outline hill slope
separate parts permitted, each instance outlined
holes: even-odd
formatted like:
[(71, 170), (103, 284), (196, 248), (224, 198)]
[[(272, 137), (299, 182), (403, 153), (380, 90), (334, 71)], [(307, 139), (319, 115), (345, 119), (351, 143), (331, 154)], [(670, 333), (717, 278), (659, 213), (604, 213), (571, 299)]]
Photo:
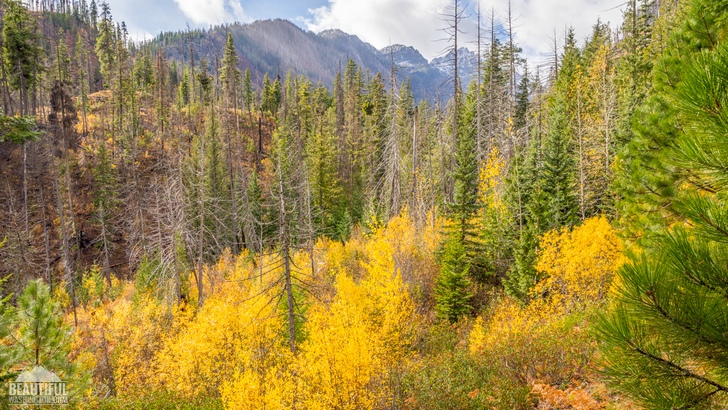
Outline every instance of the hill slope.
[[(272, 77), (279, 75), (283, 77), (287, 71), (304, 75), (331, 88), (336, 72), (344, 68), (349, 59), (372, 74), (379, 72), (387, 75), (391, 70), (391, 60), (395, 62), (398, 82), (410, 78), (415, 98), (434, 100), (438, 94), (443, 98), (450, 96), (450, 88), (447, 84), (450, 73), (446, 57), (438, 58), (429, 63), (413, 46), (393, 45), (380, 50), (354, 36), (338, 30), (327, 30), (318, 34), (305, 30), (286, 20), (277, 19), (258, 21), (248, 24), (234, 24), (215, 27), (208, 30), (188, 32), (162, 33), (152, 41), (163, 48), (167, 56), (182, 61), (188, 61), (191, 48), (197, 61), (202, 57), (214, 64), (224, 46), (228, 32), (232, 33), (242, 69), (249, 68), (255, 82), (260, 83), (265, 73)], [(474, 68), (472, 64), (467, 64), (459, 72), (464, 77), (462, 83), (466, 85), (471, 75), (467, 67)], [(466, 49), (460, 49), (460, 57), (472, 62), (476, 55)]]

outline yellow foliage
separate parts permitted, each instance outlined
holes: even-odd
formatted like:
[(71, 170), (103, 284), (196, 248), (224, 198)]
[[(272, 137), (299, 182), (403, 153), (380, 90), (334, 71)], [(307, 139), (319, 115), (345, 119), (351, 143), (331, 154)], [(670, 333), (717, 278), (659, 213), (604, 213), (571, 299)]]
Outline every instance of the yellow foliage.
[(61, 307), (64, 311), (72, 306), (72, 301), (70, 296), (66, 289), (67, 285), (66, 281), (62, 281), (54, 287), (53, 292), (53, 299), (58, 302)]
[[(81, 287), (91, 300), (98, 298), (103, 302), (80, 308), (74, 353), (87, 368), (95, 368), (95, 386), (114, 387), (118, 396), (142, 398), (151, 391), (167, 391), (175, 396), (187, 398), (219, 397), (229, 409), (286, 408), (296, 407), (312, 409), (361, 409), (385, 407), (393, 399), (393, 379), (409, 360), (418, 320), (409, 286), (425, 287), (437, 271), (433, 253), (439, 242), (440, 219), (432, 218), (419, 230), (406, 214), (392, 220), (388, 227), (376, 226), (368, 236), (357, 234), (345, 244), (322, 239), (313, 248), (313, 257), (307, 252), (294, 252), (292, 261), (302, 279), (317, 284), (310, 288), (317, 296), (297, 296), (306, 308), (306, 322), (298, 322), (301, 329), (296, 356), (289, 349), (285, 308), (280, 302), (282, 269), (274, 256), (265, 256), (262, 260), (245, 254), (235, 257), (225, 251), (217, 263), (205, 267), (203, 276), (205, 295), (204, 305), (195, 311), (196, 291), (186, 296), (192, 305), (171, 306), (149, 294), (137, 293), (129, 282), (115, 299), (100, 298), (102, 286), (99, 275), (89, 276)], [(97, 393), (105, 395), (104, 387), (98, 387)], [(58, 293), (59, 300), (68, 296)]]
[[(228, 409), (290, 408), (294, 402), (303, 409), (354, 409), (381, 408), (392, 395), (389, 379), (395, 369), (405, 361), (414, 337), (415, 308), (396, 265), (395, 256), (398, 252), (411, 252), (416, 236), (406, 215), (388, 228), (375, 228), (366, 240), (358, 236), (345, 244), (323, 240), (317, 243), (314, 252), (324, 254), (324, 270), (331, 271), (335, 278), (330, 301), (315, 299), (309, 308), (306, 329), (307, 338), (298, 345), (298, 353), (295, 357), (286, 349), (282, 333), (262, 333), (258, 343), (259, 348), (234, 358), (240, 370), (221, 388), (221, 396)], [(294, 257), (297, 266), (306, 266), (305, 255), (299, 254)], [(248, 323), (244, 329), (247, 333), (260, 324)], [(265, 345), (268, 349), (262, 360), (260, 351)], [(351, 270), (353, 264), (358, 264), (358, 268)]]
[(169, 309), (151, 297), (143, 296), (136, 302), (125, 300), (114, 308), (113, 312), (105, 312), (107, 317), (100, 320), (108, 320), (108, 331), (106, 335), (113, 350), (115, 359), (114, 366), (114, 378), (118, 394), (136, 395), (142, 393), (156, 382), (159, 376), (153, 364), (155, 356), (161, 349), (166, 339), (174, 335), (180, 323), (176, 320), (178, 316), (176, 309)]
[(359, 277), (365, 274), (361, 265), (361, 261), (363, 257), (361, 238), (357, 235), (352, 235), (351, 239), (345, 243), (337, 242), (325, 238), (318, 241), (316, 247), (317, 253), (322, 253), (323, 257), (322, 270), (330, 275), (332, 280), (336, 272), (346, 271), (355, 277)]
[[(502, 257), (505, 246), (502, 239), (508, 227), (508, 223), (511, 219), (505, 200), (505, 191), (504, 176), (505, 162), (500, 154), (495, 142), (491, 140), (491, 149), (487, 158), (481, 166), (479, 178), (479, 196), (478, 200), (481, 205), (481, 226), (480, 239), (485, 253), (480, 258), (491, 262), (493, 268), (497, 270), (499, 266), (503, 264)], [(509, 133), (512, 127), (512, 123), (509, 119)]]
[(426, 218), (427, 222), (426, 228), (419, 232), (424, 248), (422, 252), (428, 255), (433, 255), (439, 247), (442, 242), (441, 234), (443, 230), (443, 218), (437, 216), (436, 211), (434, 210), (429, 212)]
[(301, 346), (301, 352), (297, 358), (296, 371), (299, 377), (302, 407), (310, 409), (359, 409), (380, 408), (391, 395), (388, 379), (394, 369), (404, 361), (413, 339), (414, 306), (395, 266), (394, 258), (395, 248), (390, 242), (392, 232), (376, 230), (364, 248), (368, 262), (363, 263), (367, 276), (358, 283), (344, 272), (338, 273), (336, 280), (336, 296), (329, 306), (320, 304), (313, 307), (308, 322), (309, 337)]
[(587, 219), (581, 226), (575, 228), (570, 232), (566, 227), (560, 231), (550, 231), (541, 238), (536, 270), (545, 274), (545, 278), (536, 285), (531, 293), (535, 296), (548, 294), (547, 301), (552, 307), (562, 312), (573, 309), (575, 305), (603, 300), (616, 270), (625, 262), (620, 239), (604, 216)]
[(402, 278), (420, 304), (428, 304), (435, 277), (440, 271), (434, 256), (441, 242), (443, 219), (429, 214), (423, 227), (418, 227), (406, 212), (390, 220), (385, 229), (376, 219), (371, 223), (372, 231), (366, 238), (355, 231), (351, 238), (344, 244), (326, 239), (319, 240), (315, 247), (315, 252), (322, 259), (316, 270), (325, 272), (332, 282), (339, 272), (345, 272), (356, 280), (366, 276), (365, 262), (371, 257), (366, 248), (371, 241), (384, 240), (393, 248), (392, 256), (394, 263)]
[(216, 273), (210, 277), (220, 276), (226, 278), (218, 283), (210, 282), (215, 293), (206, 299), (204, 304), (195, 317), (175, 338), (168, 341), (156, 359), (155, 364), (158, 373), (158, 385), (185, 396), (215, 395), (225, 381), (233, 379), (240, 369), (255, 368), (268, 361), (268, 355), (278, 355), (278, 341), (282, 324), (280, 316), (276, 312), (277, 306), (270, 300), (275, 296), (264, 291), (271, 285), (255, 277), (255, 272), (251, 267), (240, 264), (233, 265), (228, 258), (221, 257), (219, 263), (210, 268)]
[(495, 142), (492, 139), (490, 144), (492, 147), (485, 162), (481, 168), (480, 172), (479, 181), (480, 203), (492, 209), (502, 209), (505, 205), (500, 190), (501, 184), (501, 180), (505, 166), (505, 162), (501, 157)]
[(93, 304), (98, 306), (106, 299), (115, 299), (123, 290), (124, 285), (121, 282), (114, 274), (110, 276), (111, 285), (109, 287), (109, 282), (103, 276), (100, 266), (94, 265), (82, 275), (81, 285), (76, 290), (78, 301), (82, 304)]
[[(94, 132), (98, 128), (100, 124), (100, 120), (96, 114), (88, 112), (86, 116), (86, 126), (89, 133)], [(84, 124), (82, 119), (78, 119), (80, 120), (76, 123), (76, 132), (80, 134), (84, 133), (83, 132), (83, 128)]]
[(120, 290), (121, 294), (117, 299), (103, 299), (106, 303), (78, 307), (78, 326), (75, 331), (71, 355), (78, 358), (84, 365), (93, 368), (97, 389), (102, 396), (113, 386), (117, 394), (134, 396), (145, 393), (153, 384), (157, 377), (153, 360), (167, 338), (174, 337), (180, 327), (188, 318), (179, 308), (171, 308), (148, 296), (138, 295), (134, 296), (133, 284), (128, 283)]
[(226, 409), (233, 410), (241, 410), (246, 409), (255, 410), (263, 408), (278, 409), (293, 408), (293, 399), (296, 394), (296, 382), (290, 367), (293, 357), (289, 350), (283, 349), (276, 349), (276, 353), (267, 355), (267, 360), (262, 361), (253, 366), (247, 366), (230, 380), (225, 381), (220, 388), (221, 397)]
[(498, 366), (512, 367), (525, 380), (537, 380), (548, 385), (569, 381), (573, 375), (581, 373), (593, 354), (594, 346), (585, 329), (587, 317), (580, 313), (600, 303), (605, 297), (612, 277), (624, 260), (620, 241), (605, 217), (587, 219), (582, 225), (571, 230), (551, 231), (542, 237), (536, 268), (544, 277), (535, 286), (531, 294), (531, 300), (525, 307), (510, 298), (503, 298), (497, 302), (489, 317), (476, 319), (469, 337), (469, 352), (473, 355), (486, 355), (496, 361)]

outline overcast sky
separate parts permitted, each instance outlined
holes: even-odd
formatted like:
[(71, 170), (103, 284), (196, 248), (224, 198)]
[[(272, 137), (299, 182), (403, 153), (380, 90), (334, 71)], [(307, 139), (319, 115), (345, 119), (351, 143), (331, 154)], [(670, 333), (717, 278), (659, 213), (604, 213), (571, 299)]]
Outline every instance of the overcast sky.
[[(391, 44), (402, 44), (414, 46), (429, 60), (439, 55), (447, 44), (440, 39), (448, 37), (442, 30), (447, 24), (443, 18), (453, 0), (153, 0), (108, 0), (115, 21), (125, 21), (133, 38), (148, 39), (162, 31), (174, 31), (190, 27), (194, 28), (238, 21), (245, 23), (260, 19), (282, 18), (290, 20), (303, 28), (317, 32), (335, 27), (356, 36), (380, 49)], [(511, 0), (515, 41), (521, 47), (532, 66), (545, 62), (552, 46), (555, 33), (560, 45), (566, 27), (573, 26), (579, 41), (589, 35), (592, 27), (598, 18), (615, 28), (621, 23), (625, 0)], [(483, 15), (483, 25), (489, 27), (491, 10), (495, 12), (496, 26), (503, 25), (507, 15), (508, 0), (481, 0), (480, 5)], [(476, 32), (474, 20), (478, 1), (472, 0), (467, 4), (469, 20), (464, 26), (465, 39), (474, 39)]]

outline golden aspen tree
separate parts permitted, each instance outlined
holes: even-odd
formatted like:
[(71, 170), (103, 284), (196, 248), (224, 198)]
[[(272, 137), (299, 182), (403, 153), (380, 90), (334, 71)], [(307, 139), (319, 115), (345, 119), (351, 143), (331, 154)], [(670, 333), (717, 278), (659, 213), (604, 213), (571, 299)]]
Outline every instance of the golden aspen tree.
[(377, 230), (365, 246), (365, 251), (368, 261), (363, 263), (367, 275), (358, 282), (344, 272), (339, 272), (336, 277), (336, 295), (329, 306), (319, 305), (313, 307), (308, 321), (309, 337), (302, 345), (297, 363), (303, 407), (311, 409), (359, 409), (382, 408), (392, 395), (389, 379), (406, 358), (413, 339), (415, 313), (414, 306), (393, 260), (394, 247), (386, 240), (384, 230)]
[[(507, 267), (508, 246), (507, 241), (507, 233), (510, 228), (511, 221), (504, 197), (505, 162), (495, 142), (492, 139), (489, 145), (491, 149), (484, 163), (480, 168), (479, 179), (478, 200), (481, 206), (482, 226), (480, 236), (486, 260), (485, 262), (491, 272), (499, 276), (503, 275)], [(508, 133), (513, 132), (513, 122), (509, 119)]]
[(187, 397), (193, 397), (218, 394), (226, 381), (233, 380), (241, 369), (256, 369), (264, 377), (273, 357), (279, 355), (282, 347), (281, 330), (283, 324), (275, 303), (271, 303), (271, 285), (266, 278), (257, 277), (253, 266), (240, 264), (244, 258), (239, 258), (237, 267), (227, 258), (221, 258), (219, 262), (209, 268), (222, 276), (223, 280), (215, 286), (210, 286), (214, 290), (193, 320), (188, 323), (178, 336), (169, 340), (157, 356), (155, 363), (158, 376), (157, 385)]

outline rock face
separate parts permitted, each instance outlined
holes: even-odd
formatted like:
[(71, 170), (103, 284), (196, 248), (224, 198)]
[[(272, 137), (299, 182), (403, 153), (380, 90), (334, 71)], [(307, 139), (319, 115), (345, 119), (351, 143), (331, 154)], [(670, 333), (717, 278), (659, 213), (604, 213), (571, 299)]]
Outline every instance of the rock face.
[[(478, 65), (477, 53), (470, 50), (464, 47), (458, 49), (458, 73), (460, 77), (461, 86), (465, 89), (471, 80), (476, 74)], [(453, 69), (453, 53), (450, 51), (447, 55), (434, 58), (430, 64), (438, 69), (445, 76), (451, 77)]]
[[(272, 78), (285, 76), (286, 72), (305, 75), (314, 82), (331, 87), (337, 70), (343, 70), (350, 59), (371, 75), (381, 72), (388, 79), (393, 61), (399, 84), (409, 78), (416, 100), (427, 99), (431, 101), (449, 98), (452, 92), (450, 80), (452, 72), (452, 55), (435, 58), (430, 63), (414, 47), (396, 44), (379, 50), (355, 36), (339, 30), (327, 30), (317, 34), (303, 29), (288, 21), (278, 19), (258, 21), (248, 24), (234, 24), (216, 27), (205, 30), (189, 32), (163, 33), (154, 39), (153, 43), (164, 50), (166, 56), (181, 61), (189, 61), (189, 49), (193, 50), (196, 61), (207, 60), (213, 67), (216, 58), (220, 58), (228, 33), (232, 33), (242, 69), (249, 68), (255, 82), (260, 83), (266, 73)], [(464, 89), (476, 72), (477, 60), (475, 53), (462, 47), (458, 52), (461, 83)]]

